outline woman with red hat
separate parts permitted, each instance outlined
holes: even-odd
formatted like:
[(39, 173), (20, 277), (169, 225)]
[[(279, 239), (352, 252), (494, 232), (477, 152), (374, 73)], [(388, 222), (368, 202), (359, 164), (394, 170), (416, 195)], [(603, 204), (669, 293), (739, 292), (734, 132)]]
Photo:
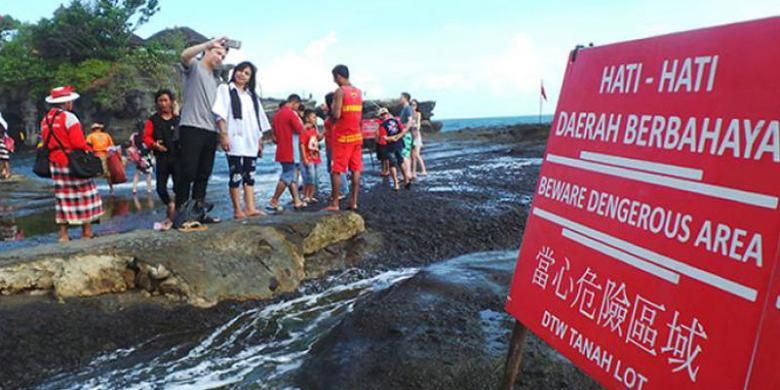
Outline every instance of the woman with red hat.
[(101, 199), (93, 179), (84, 179), (76, 177), (70, 173), (68, 166), (68, 154), (75, 150), (89, 150), (81, 125), (76, 115), (72, 113), (74, 102), (80, 96), (69, 86), (53, 88), (45, 101), (53, 106), (45, 116), (41, 123), (43, 147), (48, 147), (50, 151), (49, 159), (52, 177), (55, 189), (55, 221), (59, 228), (58, 237), (60, 242), (69, 241), (68, 226), (82, 226), (82, 239), (89, 239), (93, 237), (91, 223), (96, 222), (104, 212)]

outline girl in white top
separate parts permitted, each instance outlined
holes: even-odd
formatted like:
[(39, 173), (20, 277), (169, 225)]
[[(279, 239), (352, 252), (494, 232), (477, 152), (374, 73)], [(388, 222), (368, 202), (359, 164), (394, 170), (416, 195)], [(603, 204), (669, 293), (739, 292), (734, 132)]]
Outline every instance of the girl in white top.
[[(255, 91), (256, 87), (256, 68), (251, 62), (242, 62), (235, 67), (229, 84), (222, 84), (218, 88), (212, 111), (216, 115), (222, 149), (226, 152), (229, 166), (229, 183), (230, 195), (236, 220), (265, 214), (255, 207), (254, 188), (254, 175), (257, 157), (262, 157), (262, 133), (271, 129), (269, 122), (260, 100)], [(243, 183), (245, 210), (241, 209), (240, 194), (240, 188)]]

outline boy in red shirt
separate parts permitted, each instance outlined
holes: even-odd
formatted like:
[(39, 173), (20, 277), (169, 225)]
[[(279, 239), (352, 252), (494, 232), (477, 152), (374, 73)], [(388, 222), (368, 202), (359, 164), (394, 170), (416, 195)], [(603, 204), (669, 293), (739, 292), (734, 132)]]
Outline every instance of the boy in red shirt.
[(303, 199), (305, 203), (316, 203), (318, 200), (314, 196), (317, 179), (317, 171), (318, 167), (321, 162), (319, 147), (319, 141), (321, 137), (316, 128), (316, 115), (313, 110), (307, 109), (304, 112), (304, 129), (300, 137), (300, 145), (302, 164), (301, 170), (304, 183), (304, 188)]

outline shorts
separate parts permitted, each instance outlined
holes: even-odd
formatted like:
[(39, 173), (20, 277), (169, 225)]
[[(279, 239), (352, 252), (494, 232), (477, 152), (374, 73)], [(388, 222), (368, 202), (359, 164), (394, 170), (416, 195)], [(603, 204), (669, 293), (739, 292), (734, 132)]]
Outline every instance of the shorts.
[(376, 146), (376, 156), (377, 160), (382, 161), (386, 160), (387, 159), (386, 152), (386, 145), (378, 144)]
[(296, 178), (296, 171), (301, 168), (299, 163), (280, 163), (282, 168), (282, 172), (279, 180), (288, 186), (295, 184)]
[(399, 147), (386, 150), (386, 159), (389, 161), (390, 165), (396, 167), (400, 169), (404, 161), (403, 149)]
[(255, 186), (254, 174), (256, 169), (256, 157), (251, 157), (233, 156), (229, 155), (227, 156), (229, 171), (229, 188), (239, 188), (243, 182), (243, 186)]
[(317, 177), (317, 169), (318, 165), (313, 163), (307, 164), (301, 164), (301, 172), (303, 180), (304, 185), (315, 185)]
[(332, 173), (346, 173), (348, 168), (352, 172), (360, 172), (363, 170), (362, 151), (362, 143), (360, 142), (346, 144), (335, 142), (333, 148)]
[(404, 145), (402, 152), (403, 157), (405, 158), (409, 158), (411, 154), (413, 138), (411, 134), (407, 132), (402, 138)]

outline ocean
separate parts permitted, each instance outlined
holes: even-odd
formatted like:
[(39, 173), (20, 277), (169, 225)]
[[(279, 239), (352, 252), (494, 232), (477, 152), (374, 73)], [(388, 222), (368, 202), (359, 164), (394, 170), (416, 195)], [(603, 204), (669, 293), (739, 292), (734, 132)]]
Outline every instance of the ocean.
[[(468, 128), (493, 127), (500, 126), (505, 126), (521, 124), (535, 124), (539, 122), (539, 115), (527, 115), (525, 116), (499, 117), (471, 118), (461, 119), (450, 119), (440, 120), (443, 124), (442, 132), (456, 131)], [(553, 119), (553, 115), (542, 115), (541, 118), (542, 123), (551, 123)]]

